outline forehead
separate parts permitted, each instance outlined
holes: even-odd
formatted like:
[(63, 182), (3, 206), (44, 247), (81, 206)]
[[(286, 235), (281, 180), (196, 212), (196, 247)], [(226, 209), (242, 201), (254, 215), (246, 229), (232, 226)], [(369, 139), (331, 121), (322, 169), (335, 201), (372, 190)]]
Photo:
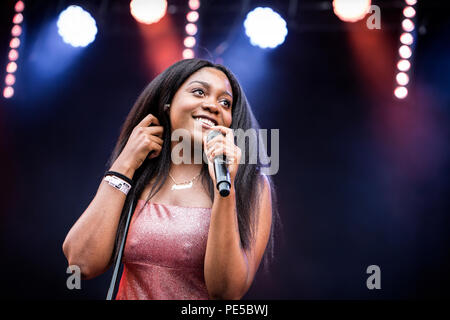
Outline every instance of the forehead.
[(197, 80), (203, 81), (208, 83), (211, 87), (220, 90), (225, 90), (231, 93), (232, 91), (231, 85), (229, 80), (225, 73), (215, 68), (209, 67), (205, 67), (193, 73), (185, 82), (185, 85), (187, 85), (191, 82)]

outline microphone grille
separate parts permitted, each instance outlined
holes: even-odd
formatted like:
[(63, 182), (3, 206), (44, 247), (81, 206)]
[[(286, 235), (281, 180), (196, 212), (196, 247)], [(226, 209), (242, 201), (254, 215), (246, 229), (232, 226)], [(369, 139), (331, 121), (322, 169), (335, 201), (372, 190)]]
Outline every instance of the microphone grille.
[(220, 131), (214, 130), (212, 130), (208, 133), (207, 138), (207, 142), (208, 142), (215, 137), (220, 134), (221, 134)]

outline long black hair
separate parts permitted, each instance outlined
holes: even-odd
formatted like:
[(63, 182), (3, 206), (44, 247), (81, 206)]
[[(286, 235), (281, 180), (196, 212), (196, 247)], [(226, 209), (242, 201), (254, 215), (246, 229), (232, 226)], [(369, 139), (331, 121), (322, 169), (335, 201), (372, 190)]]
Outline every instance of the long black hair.
[[(252, 128), (257, 132), (260, 127), (252, 112), (251, 108), (239, 83), (231, 71), (224, 66), (200, 59), (186, 59), (177, 62), (168, 68), (151, 81), (140, 95), (128, 115), (121, 129), (120, 135), (107, 165), (111, 167), (124, 148), (132, 131), (144, 117), (150, 113), (156, 116), (164, 128), (163, 140), (167, 142), (163, 144), (160, 155), (152, 159), (147, 158), (135, 172), (133, 179), (134, 186), (127, 195), (120, 219), (111, 262), (117, 258), (119, 245), (123, 238), (127, 214), (134, 199), (132, 211), (135, 209), (139, 197), (148, 183), (155, 177), (147, 202), (159, 191), (167, 179), (171, 162), (171, 143), (171, 129), (169, 115), (164, 109), (164, 104), (170, 104), (176, 92), (189, 76), (204, 67), (211, 67), (220, 70), (227, 76), (232, 88), (233, 99), (232, 112), (232, 129), (241, 129), (246, 130)], [(248, 158), (250, 154), (258, 154), (253, 143), (248, 145), (246, 140), (245, 162), (239, 165), (235, 180), (237, 216), (242, 249), (247, 249), (251, 245), (256, 226), (256, 216), (260, 203), (259, 199), (264, 185), (260, 158), (256, 164), (249, 163)], [(272, 212), (272, 223), (269, 240), (263, 258), (264, 271), (268, 271), (268, 266), (274, 256), (274, 235), (277, 226), (281, 226), (277, 207), (277, 200), (274, 183), (270, 175), (266, 175), (271, 188)], [(201, 171), (201, 180), (213, 202), (214, 196), (213, 181), (209, 175), (207, 163), (203, 163)], [(266, 155), (264, 150), (258, 153)], [(255, 139), (260, 139), (258, 134)], [(260, 147), (264, 148), (262, 143)]]

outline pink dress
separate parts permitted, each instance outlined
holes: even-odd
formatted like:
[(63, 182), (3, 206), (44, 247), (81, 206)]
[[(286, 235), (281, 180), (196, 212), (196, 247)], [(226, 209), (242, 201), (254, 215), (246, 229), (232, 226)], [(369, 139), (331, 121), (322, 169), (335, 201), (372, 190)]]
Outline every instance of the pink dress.
[(211, 212), (212, 208), (190, 207), (183, 207), (171, 205), (159, 204), (148, 202), (145, 206), (145, 200), (138, 200), (134, 214), (131, 221), (123, 256), (124, 267), (116, 298), (118, 300), (148, 300), (153, 299), (162, 300), (209, 299), (204, 277), (204, 262)]

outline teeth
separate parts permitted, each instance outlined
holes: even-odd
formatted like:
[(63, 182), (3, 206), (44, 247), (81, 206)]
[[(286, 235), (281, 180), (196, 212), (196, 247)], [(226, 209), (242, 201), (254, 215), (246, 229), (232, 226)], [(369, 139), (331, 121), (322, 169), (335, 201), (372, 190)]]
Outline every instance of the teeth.
[(216, 124), (210, 120), (205, 118), (198, 117), (196, 118), (195, 119), (195, 120), (200, 121), (210, 126), (214, 126)]

